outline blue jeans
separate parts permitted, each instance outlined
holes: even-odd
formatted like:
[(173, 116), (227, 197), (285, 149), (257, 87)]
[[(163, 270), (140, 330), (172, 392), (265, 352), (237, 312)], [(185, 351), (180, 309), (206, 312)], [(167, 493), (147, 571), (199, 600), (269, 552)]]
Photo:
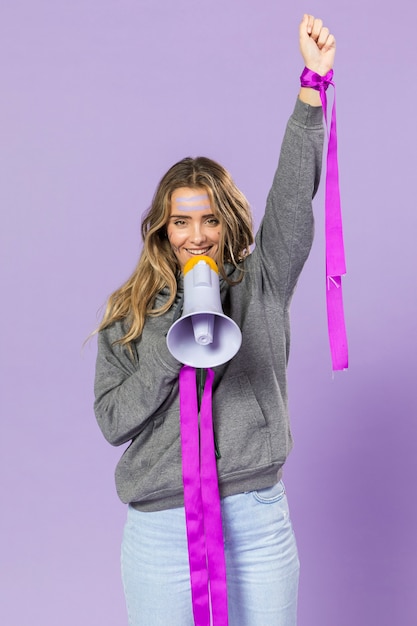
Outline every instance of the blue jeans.
[[(229, 618), (229, 626), (296, 626), (299, 563), (296, 544), (290, 520), (287, 500), (283, 483), (279, 482), (275, 487), (228, 497), (222, 499), (222, 512), (226, 562)], [(184, 508), (155, 512), (140, 512), (129, 506), (122, 544), (122, 575), (130, 626), (194, 626), (191, 596)]]

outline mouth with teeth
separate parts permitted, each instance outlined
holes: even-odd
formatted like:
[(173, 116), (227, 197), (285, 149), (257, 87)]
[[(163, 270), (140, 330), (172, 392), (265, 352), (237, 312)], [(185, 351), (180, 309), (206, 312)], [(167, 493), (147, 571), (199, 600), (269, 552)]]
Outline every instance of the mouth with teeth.
[(205, 255), (211, 250), (211, 246), (201, 249), (186, 249), (187, 252), (192, 255)]

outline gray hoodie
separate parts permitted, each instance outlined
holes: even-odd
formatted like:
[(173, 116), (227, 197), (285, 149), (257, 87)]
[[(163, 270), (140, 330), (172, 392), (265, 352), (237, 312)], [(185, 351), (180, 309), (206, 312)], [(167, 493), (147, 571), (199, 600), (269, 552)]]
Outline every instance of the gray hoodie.
[[(217, 462), (221, 497), (271, 486), (277, 481), (292, 446), (288, 412), (286, 371), (289, 352), (289, 307), (296, 283), (310, 250), (313, 237), (312, 199), (319, 185), (323, 140), (322, 107), (312, 107), (297, 100), (284, 137), (278, 166), (267, 201), (265, 214), (256, 237), (254, 251), (243, 261), (244, 279), (233, 287), (221, 280), (221, 296), (224, 313), (233, 319), (242, 330), (242, 345), (236, 356), (229, 362), (216, 368), (213, 389), (213, 421), (221, 457)], [(182, 294), (182, 283), (180, 279), (176, 302), (164, 316), (147, 318), (141, 337), (135, 342), (133, 359), (126, 349), (113, 343), (126, 332), (121, 321), (99, 333), (95, 385), (95, 413), (104, 436), (113, 446), (129, 443), (116, 468), (116, 487), (120, 499), (145, 512), (183, 506), (179, 419), (178, 375), (182, 365), (168, 352), (165, 336), (173, 322)], [(157, 295), (156, 307), (168, 299), (168, 290), (163, 290)], [(230, 265), (227, 270), (231, 277), (237, 278), (238, 271)]]

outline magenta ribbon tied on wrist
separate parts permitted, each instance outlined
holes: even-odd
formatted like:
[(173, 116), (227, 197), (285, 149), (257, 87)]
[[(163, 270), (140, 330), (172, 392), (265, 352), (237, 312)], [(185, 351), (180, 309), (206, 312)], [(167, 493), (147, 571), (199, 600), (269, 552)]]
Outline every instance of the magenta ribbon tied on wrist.
[[(326, 180), (325, 193), (325, 226), (326, 248), (326, 291), (328, 326), (328, 330), (333, 370), (342, 370), (348, 368), (348, 349), (344, 315), (341, 278), (346, 272), (341, 210), (337, 148), (336, 107), (336, 97), (334, 92), (330, 129), (328, 136)], [(333, 70), (322, 76), (306, 68), (302, 72), (300, 79), (302, 87), (308, 87), (319, 91), (327, 130), (328, 131), (326, 91), (329, 85), (335, 86), (333, 80)]]
[(214, 376), (213, 370), (207, 369), (204, 389), (199, 410), (198, 406), (196, 384), (196, 369), (185, 365), (181, 369), (179, 378), (180, 398), (180, 424), (184, 497), (193, 611), (195, 626), (228, 626), (226, 573), (221, 511), (215, 453), (212, 413), (212, 388)]

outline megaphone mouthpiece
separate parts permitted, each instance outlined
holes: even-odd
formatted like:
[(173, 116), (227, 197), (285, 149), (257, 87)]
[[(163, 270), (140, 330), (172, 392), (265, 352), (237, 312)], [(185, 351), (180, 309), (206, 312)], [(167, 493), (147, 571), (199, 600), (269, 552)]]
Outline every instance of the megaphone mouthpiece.
[(193, 315), (191, 319), (192, 323), (195, 340), (198, 344), (203, 345), (207, 345), (213, 342), (214, 315), (210, 314), (201, 313)]

